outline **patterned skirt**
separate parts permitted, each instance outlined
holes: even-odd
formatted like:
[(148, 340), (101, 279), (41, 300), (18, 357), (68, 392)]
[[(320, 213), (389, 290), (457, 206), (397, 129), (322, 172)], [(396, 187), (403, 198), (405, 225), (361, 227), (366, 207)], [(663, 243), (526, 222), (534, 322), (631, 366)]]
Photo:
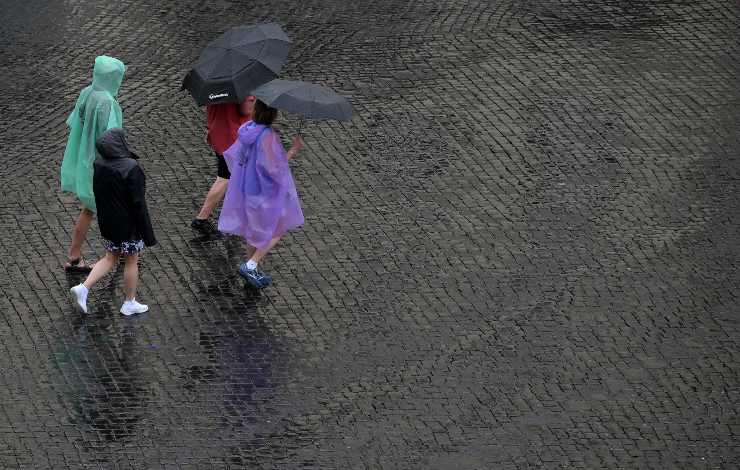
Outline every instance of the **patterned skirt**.
[(110, 241), (106, 239), (103, 239), (103, 243), (105, 250), (109, 252), (114, 253), (121, 255), (131, 255), (139, 253), (143, 250), (145, 246), (143, 240), (138, 240), (126, 241), (119, 243), (115, 243)]

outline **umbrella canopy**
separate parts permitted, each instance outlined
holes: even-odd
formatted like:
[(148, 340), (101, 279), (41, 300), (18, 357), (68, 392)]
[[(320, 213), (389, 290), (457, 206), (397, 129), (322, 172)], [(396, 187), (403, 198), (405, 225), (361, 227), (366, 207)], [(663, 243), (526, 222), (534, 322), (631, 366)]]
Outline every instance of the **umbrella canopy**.
[(285, 62), (292, 42), (277, 23), (233, 27), (212, 42), (202, 51), (196, 64), (183, 80), (182, 89), (188, 89), (198, 105), (240, 102), (255, 88), (276, 77)]
[(353, 113), (352, 107), (348, 100), (327, 87), (298, 81), (276, 79), (265, 84), (254, 90), (252, 94), (269, 106), (300, 115), (308, 119), (323, 120), (350, 120)]

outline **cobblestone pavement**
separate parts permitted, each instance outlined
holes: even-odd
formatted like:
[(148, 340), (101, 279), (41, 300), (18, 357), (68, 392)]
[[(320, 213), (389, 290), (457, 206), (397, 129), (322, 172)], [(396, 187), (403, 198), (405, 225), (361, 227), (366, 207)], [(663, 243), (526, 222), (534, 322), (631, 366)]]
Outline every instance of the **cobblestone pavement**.
[[(740, 6), (729, 1), (547, 0), (202, 1), (66, 0), (41, 2), (5, 0), (0, 28), (0, 149), (0, 252), (0, 468), (200, 469), (251, 468), (277, 469), (738, 468), (740, 458), (739, 288)], [(203, 45), (230, 25), (272, 20), (281, 21), (295, 42), (285, 76), (328, 84), (352, 98), (358, 116), (350, 123), (312, 123), (306, 130), (308, 148), (293, 167), (306, 215), (306, 227), (288, 237), (266, 261), (276, 284), (257, 296), (234, 273), (244, 245), (237, 239), (203, 240), (188, 226), (214, 176), (215, 162), (203, 141), (203, 113), (178, 86)], [(140, 297), (152, 311), (135, 319), (120, 316), (120, 270), (93, 290), (90, 316), (75, 314), (65, 294), (79, 279), (60, 270), (77, 205), (60, 191), (58, 174), (67, 132), (64, 121), (80, 88), (88, 83), (95, 54), (117, 55), (129, 66), (120, 96), (125, 121), (148, 176), (148, 200), (161, 245), (144, 253)], [(83, 252), (92, 259), (102, 252), (96, 225)], [(296, 123), (288, 118), (281, 127), (289, 135)]]

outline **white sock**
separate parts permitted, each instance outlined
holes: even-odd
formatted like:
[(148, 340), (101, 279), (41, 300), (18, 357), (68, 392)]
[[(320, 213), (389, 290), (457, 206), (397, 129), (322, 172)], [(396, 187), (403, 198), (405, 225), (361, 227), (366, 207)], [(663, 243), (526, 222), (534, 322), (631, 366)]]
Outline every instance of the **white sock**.
[(253, 270), (257, 268), (258, 265), (259, 264), (251, 259), (246, 263), (246, 268), (249, 270)]

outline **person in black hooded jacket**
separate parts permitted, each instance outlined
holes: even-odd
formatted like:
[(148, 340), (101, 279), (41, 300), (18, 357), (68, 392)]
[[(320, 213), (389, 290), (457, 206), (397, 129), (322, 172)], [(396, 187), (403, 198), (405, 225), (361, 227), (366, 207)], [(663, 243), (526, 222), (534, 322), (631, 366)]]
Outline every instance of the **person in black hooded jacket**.
[(125, 315), (147, 312), (148, 306), (136, 302), (135, 296), (138, 279), (138, 256), (145, 246), (154, 246), (157, 242), (155, 238), (145, 199), (145, 174), (137, 162), (138, 156), (128, 147), (123, 129), (113, 128), (101, 135), (95, 143), (98, 156), (94, 163), (93, 189), (97, 211), (98, 223), (107, 255), (95, 264), (92, 271), (84, 282), (72, 288), (71, 293), (80, 309), (87, 314), (87, 296), (90, 288), (116, 266), (120, 257), (124, 256), (124, 288), (125, 300), (120, 312)]

